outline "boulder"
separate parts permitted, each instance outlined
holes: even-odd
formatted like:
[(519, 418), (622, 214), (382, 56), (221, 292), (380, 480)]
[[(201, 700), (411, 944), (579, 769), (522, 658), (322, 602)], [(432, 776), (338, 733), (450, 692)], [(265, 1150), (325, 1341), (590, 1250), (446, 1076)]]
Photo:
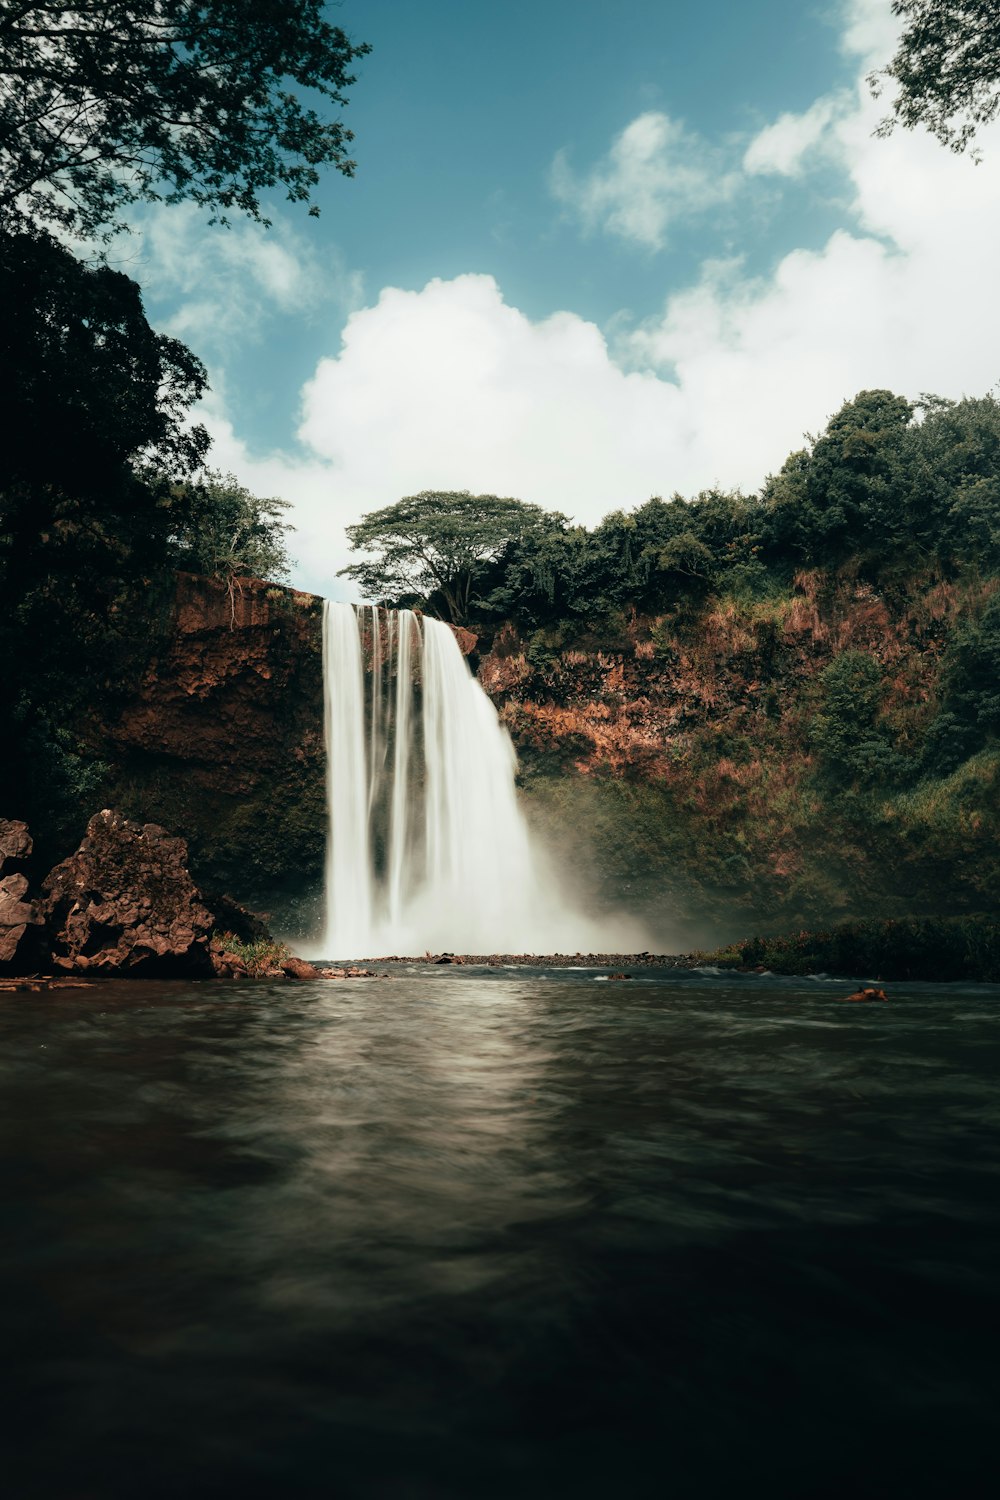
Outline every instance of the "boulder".
[(128, 974), (183, 975), (212, 974), (209, 946), (214, 919), (187, 870), (187, 844), (157, 825), (135, 823), (108, 809), (93, 816), (78, 851), (53, 869), (43, 883), (40, 907), (48, 928), (53, 965), (64, 970)]
[(21, 821), (0, 819), (0, 877), (13, 872), (21, 872), (23, 864), (32, 852), (32, 841), (27, 824)]
[(281, 963), (281, 969), (287, 978), (300, 981), (314, 980), (320, 977), (320, 971), (307, 961), (295, 956), (291, 956)]
[(0, 972), (16, 968), (31, 967), (31, 961), (38, 951), (42, 919), (34, 902), (27, 900), (28, 882), (26, 875), (17, 872), (0, 876)]
[(883, 989), (876, 987), (864, 987), (843, 998), (849, 1002), (859, 1002), (864, 1003), (882, 1001), (887, 1001), (888, 997)]

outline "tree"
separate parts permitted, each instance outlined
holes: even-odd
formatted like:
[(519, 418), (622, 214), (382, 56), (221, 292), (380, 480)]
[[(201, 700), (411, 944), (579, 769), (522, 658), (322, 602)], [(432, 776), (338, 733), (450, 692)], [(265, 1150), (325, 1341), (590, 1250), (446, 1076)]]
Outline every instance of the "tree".
[(201, 484), (185, 486), (182, 501), (184, 519), (173, 541), (176, 567), (225, 579), (233, 592), (241, 578), (254, 577), (276, 581), (288, 577), (289, 565), (284, 533), (291, 528), (280, 516), (291, 504), (281, 498), (260, 498), (240, 484), (235, 475), (206, 470)]
[(508, 545), (525, 537), (526, 533), (566, 524), (566, 518), (515, 498), (457, 492), (424, 491), (366, 515), (346, 532), (353, 549), (375, 554), (340, 571), (355, 580), (368, 597), (398, 601), (405, 598), (418, 598), (445, 610), (453, 624), (466, 619), (478, 575), (486, 564), (497, 559)]
[(0, 299), (5, 310), (0, 337), (0, 406), (6, 417), (6, 439), (0, 450), (0, 487), (16, 482), (101, 494), (122, 464), (142, 458), (174, 473), (189, 471), (199, 466), (209, 443), (204, 429), (187, 423), (188, 408), (205, 392), (206, 374), (199, 360), (179, 341), (156, 332), (146, 321), (138, 285), (121, 272), (102, 265), (85, 265), (46, 233), (0, 234)]
[(807, 561), (810, 566), (836, 564), (851, 556), (872, 570), (925, 552), (934, 540), (935, 518), (916, 479), (910, 424), (914, 408), (909, 401), (886, 390), (862, 391), (832, 417), (825, 432), (811, 443), (811, 447), (790, 455), (778, 475), (768, 479), (763, 494), (770, 511), (770, 531), (777, 544)]
[(892, 111), (880, 124), (877, 134), (887, 137), (898, 123), (910, 130), (922, 124), (954, 152), (964, 152), (979, 128), (993, 120), (1000, 110), (1000, 9), (995, 0), (893, 0), (892, 11), (906, 21), (896, 53), (887, 67), (870, 75), (868, 82), (877, 98), (886, 78), (895, 82), (899, 91), (892, 104)]
[(176, 531), (182, 494), (170, 480), (200, 467), (209, 440), (203, 429), (188, 422), (190, 406), (203, 392), (206, 372), (184, 345), (151, 329), (144, 315), (139, 289), (128, 277), (105, 266), (86, 266), (46, 234), (0, 234), (0, 407), (7, 420), (0, 455), (0, 794), (10, 798), (44, 838), (56, 831), (70, 838), (80, 819), (80, 800), (97, 793), (93, 758), (75, 729), (107, 699), (115, 684), (135, 674), (171, 563), (171, 535)]
[(291, 201), (308, 202), (324, 164), (352, 176), (355, 164), (346, 153), (353, 136), (340, 119), (325, 119), (304, 101), (309, 94), (344, 107), (352, 62), (370, 50), (324, 20), (324, 0), (92, 0), (74, 5), (7, 0), (0, 14), (0, 228), (48, 223), (77, 236), (110, 235), (120, 212), (135, 202), (194, 200), (223, 221), (231, 208), (266, 223), (259, 194), (280, 185)]
[(209, 443), (206, 431), (188, 421), (189, 408), (202, 394), (207, 380), (201, 363), (181, 343), (152, 329), (145, 318), (138, 286), (126, 276), (105, 266), (86, 266), (47, 235), (0, 235), (0, 298), (6, 311), (0, 338), (0, 407), (7, 417), (6, 439), (0, 447), (0, 588), (10, 608), (41, 586), (100, 613), (132, 578), (146, 576), (166, 563), (176, 501), (162, 475), (177, 477), (200, 467)]

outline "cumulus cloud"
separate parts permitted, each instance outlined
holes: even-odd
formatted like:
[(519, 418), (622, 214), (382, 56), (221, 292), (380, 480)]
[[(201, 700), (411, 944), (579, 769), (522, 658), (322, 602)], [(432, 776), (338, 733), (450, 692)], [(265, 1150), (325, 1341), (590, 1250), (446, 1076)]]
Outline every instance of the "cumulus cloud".
[[(945, 151), (928, 135), (898, 132), (886, 141), (871, 137), (882, 106), (872, 101), (862, 75), (892, 52), (886, 37), (887, 0), (851, 0), (845, 37), (860, 68), (856, 91), (808, 110), (809, 126), (784, 126), (759, 148), (758, 157), (794, 192), (799, 164), (837, 165), (837, 194), (850, 205), (843, 226), (819, 249), (790, 248), (767, 277), (750, 278), (738, 261), (708, 260), (693, 285), (666, 294), (660, 311), (621, 339), (627, 358), (616, 358), (600, 329), (569, 310), (535, 322), (507, 302), (493, 277), (477, 274), (432, 281), (418, 292), (390, 288), (347, 320), (340, 351), (321, 361), (303, 391), (299, 456), (251, 462), (220, 408), (209, 414), (218, 439), (215, 460), (261, 491), (295, 500), (300, 584), (344, 597), (335, 572), (347, 559), (342, 527), (364, 511), (427, 487), (466, 488), (521, 496), (591, 524), (612, 508), (640, 503), (652, 494), (694, 493), (713, 484), (753, 488), (848, 398), (864, 387), (886, 386), (911, 396), (928, 389), (954, 397), (989, 390), (1000, 378), (1000, 299), (994, 265), (1000, 234), (1000, 124), (982, 135), (983, 165)], [(632, 238), (655, 237), (659, 220), (653, 216)]]
[(721, 153), (665, 113), (650, 111), (639, 116), (614, 140), (606, 157), (586, 174), (574, 174), (565, 151), (557, 153), (550, 176), (553, 195), (589, 230), (600, 228), (654, 251), (665, 246), (668, 230), (676, 220), (706, 212), (732, 196), (740, 181), (734, 171), (719, 170)]
[(627, 374), (613, 362), (599, 328), (569, 312), (536, 323), (506, 303), (494, 277), (468, 274), (449, 281), (434, 280), (417, 293), (388, 288), (375, 304), (348, 319), (339, 356), (323, 360), (304, 389), (300, 437), (305, 457), (250, 458), (219, 403), (204, 414), (214, 438), (213, 464), (232, 469), (260, 493), (278, 493), (295, 502), (293, 543), (299, 584), (341, 598), (347, 591), (335, 575), (348, 559), (342, 527), (363, 512), (425, 488), (460, 489), (513, 495), (596, 522), (613, 505), (626, 504), (669, 486), (674, 466), (663, 438), (673, 428), (678, 392), (651, 372)]

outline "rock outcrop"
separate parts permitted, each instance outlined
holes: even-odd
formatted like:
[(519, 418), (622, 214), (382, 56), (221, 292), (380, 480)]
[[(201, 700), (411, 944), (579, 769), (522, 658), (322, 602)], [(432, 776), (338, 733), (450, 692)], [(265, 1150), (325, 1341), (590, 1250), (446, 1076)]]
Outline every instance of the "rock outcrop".
[(246, 578), (231, 593), (221, 581), (181, 573), (157, 647), (132, 695), (113, 722), (104, 726), (98, 753), (113, 768), (101, 795), (129, 817), (184, 831), (194, 877), (206, 890), (228, 890), (239, 903), (279, 912), (287, 927), (300, 897), (321, 885), (325, 842), (325, 756), (322, 719), (321, 600), (315, 596)]
[(154, 975), (212, 973), (209, 946), (214, 919), (187, 870), (187, 843), (157, 825), (136, 823), (108, 809), (93, 816), (79, 850), (56, 867), (43, 882), (40, 907), (48, 928), (53, 966), (78, 972)]
[(42, 919), (34, 902), (29, 899), (29, 881), (24, 869), (32, 851), (32, 842), (27, 825), (20, 821), (0, 820), (0, 973), (14, 971), (29, 966), (38, 948)]
[(32, 852), (32, 841), (27, 824), (21, 821), (0, 819), (0, 876), (5, 876), (14, 871), (22, 871)]

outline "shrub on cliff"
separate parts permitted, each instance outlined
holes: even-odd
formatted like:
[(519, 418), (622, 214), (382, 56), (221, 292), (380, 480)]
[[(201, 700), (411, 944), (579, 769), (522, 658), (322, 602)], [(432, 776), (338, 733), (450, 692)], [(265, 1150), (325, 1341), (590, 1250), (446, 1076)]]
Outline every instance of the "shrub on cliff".
[(883, 691), (882, 671), (877, 661), (867, 652), (851, 650), (837, 654), (820, 675), (824, 703), (810, 725), (810, 742), (819, 756), (821, 776), (833, 789), (856, 785), (873, 786), (904, 774), (908, 763), (895, 749), (890, 734), (879, 718)]
[(238, 482), (235, 475), (206, 470), (197, 484), (189, 483), (180, 488), (178, 496), (179, 523), (171, 538), (171, 560), (178, 569), (221, 578), (230, 584), (244, 576), (279, 582), (288, 577), (289, 561), (284, 534), (291, 528), (280, 517), (291, 503), (278, 497), (259, 498)]

